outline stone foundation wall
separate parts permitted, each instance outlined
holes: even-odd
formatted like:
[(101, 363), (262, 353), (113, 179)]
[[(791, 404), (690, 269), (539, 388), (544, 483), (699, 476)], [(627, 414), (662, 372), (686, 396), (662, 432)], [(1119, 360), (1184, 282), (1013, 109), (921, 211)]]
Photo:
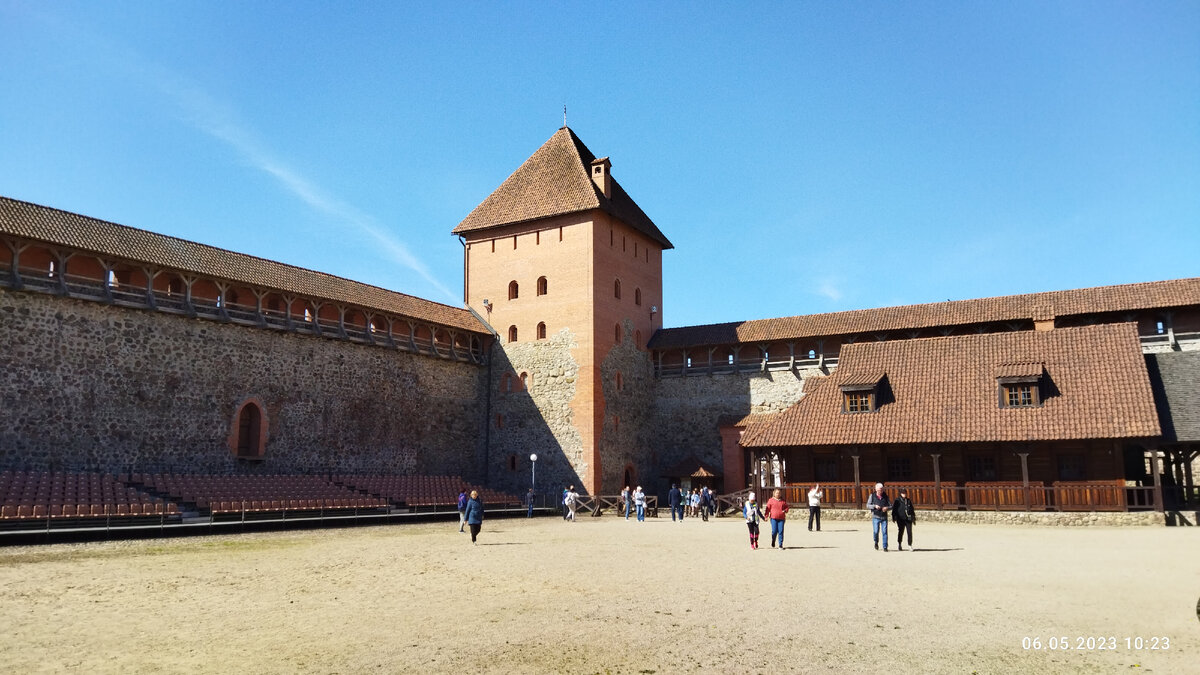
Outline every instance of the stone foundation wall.
[[(1165, 514), (1152, 511), (1130, 512), (1027, 512), (989, 511), (942, 511), (924, 510), (917, 512), (917, 527), (923, 522), (954, 523), (989, 525), (1015, 525), (1067, 527), (1078, 526), (1160, 526), (1168, 523)], [(859, 521), (870, 527), (870, 517), (865, 510), (823, 508), (821, 514), (822, 520)], [(807, 521), (807, 508), (798, 514)], [(889, 521), (889, 527), (896, 526)]]
[[(480, 472), (484, 407), (479, 396), (487, 370), (479, 366), (340, 341), (36, 294), (0, 290), (0, 467), (41, 470), (67, 469), (200, 472), (330, 472), (445, 473), (476, 477)], [(262, 461), (237, 460), (228, 445), (238, 406), (251, 398), (262, 403), (269, 434)]]

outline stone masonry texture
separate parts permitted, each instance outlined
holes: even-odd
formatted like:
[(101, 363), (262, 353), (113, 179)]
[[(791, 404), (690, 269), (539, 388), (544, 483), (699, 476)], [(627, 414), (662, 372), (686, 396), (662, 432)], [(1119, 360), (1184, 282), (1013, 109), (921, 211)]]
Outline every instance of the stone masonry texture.
[[(276, 473), (368, 472), (457, 474), (478, 478), (485, 367), (333, 340), (37, 294), (0, 291), (0, 466), (38, 470), (75, 470)], [(236, 460), (228, 443), (238, 406), (250, 398), (261, 402), (270, 427), (262, 461)]]

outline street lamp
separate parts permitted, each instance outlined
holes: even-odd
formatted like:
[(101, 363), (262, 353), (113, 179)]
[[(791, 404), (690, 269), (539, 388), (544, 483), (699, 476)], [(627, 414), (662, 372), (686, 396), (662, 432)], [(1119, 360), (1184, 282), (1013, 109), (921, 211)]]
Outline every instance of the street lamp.
[(532, 471), (531, 484), (531, 488), (536, 488), (536, 469), (537, 453), (531, 453), (530, 458)]

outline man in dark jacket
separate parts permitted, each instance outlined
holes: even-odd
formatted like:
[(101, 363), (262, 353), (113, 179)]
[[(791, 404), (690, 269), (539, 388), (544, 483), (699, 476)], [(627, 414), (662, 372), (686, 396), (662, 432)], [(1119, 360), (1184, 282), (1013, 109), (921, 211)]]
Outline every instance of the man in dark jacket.
[(682, 502), (683, 496), (677, 484), (673, 484), (668, 495), (669, 506), (671, 510), (672, 517), (672, 521), (676, 521), (676, 515), (678, 512), (678, 521), (682, 523), (684, 516), (684, 512)]
[(875, 490), (868, 499), (867, 505), (872, 517), (872, 528), (875, 550), (879, 549), (880, 532), (882, 529), (883, 551), (888, 552), (888, 536), (887, 513), (891, 507), (890, 499), (884, 491), (883, 483), (876, 483)]
[(898, 498), (892, 503), (892, 514), (898, 530), (897, 540), (898, 544), (898, 550), (903, 550), (903, 541), (904, 535), (907, 529), (910, 552), (912, 549), (912, 527), (915, 520), (915, 511), (913, 503), (908, 497), (905, 489), (900, 489)]

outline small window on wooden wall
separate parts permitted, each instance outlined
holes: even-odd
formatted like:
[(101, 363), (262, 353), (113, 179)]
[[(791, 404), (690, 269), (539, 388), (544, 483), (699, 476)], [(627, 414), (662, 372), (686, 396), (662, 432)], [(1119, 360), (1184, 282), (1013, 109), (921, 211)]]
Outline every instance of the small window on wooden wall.
[(539, 296), (546, 295), (548, 292), (548, 283), (547, 278), (543, 276), (537, 280), (537, 285), (536, 294)]
[(1086, 464), (1085, 457), (1080, 454), (1070, 454), (1057, 456), (1057, 470), (1058, 480), (1067, 481), (1079, 481), (1086, 480)]
[(907, 481), (912, 480), (912, 459), (908, 457), (889, 457), (887, 460), (887, 480), (892, 481)]
[(987, 455), (971, 455), (967, 457), (968, 479), (972, 481), (995, 481), (997, 475), (995, 457)]
[(833, 457), (813, 457), (813, 463), (814, 479), (818, 482), (836, 482), (840, 480), (839, 471), (839, 467), (837, 459)]

